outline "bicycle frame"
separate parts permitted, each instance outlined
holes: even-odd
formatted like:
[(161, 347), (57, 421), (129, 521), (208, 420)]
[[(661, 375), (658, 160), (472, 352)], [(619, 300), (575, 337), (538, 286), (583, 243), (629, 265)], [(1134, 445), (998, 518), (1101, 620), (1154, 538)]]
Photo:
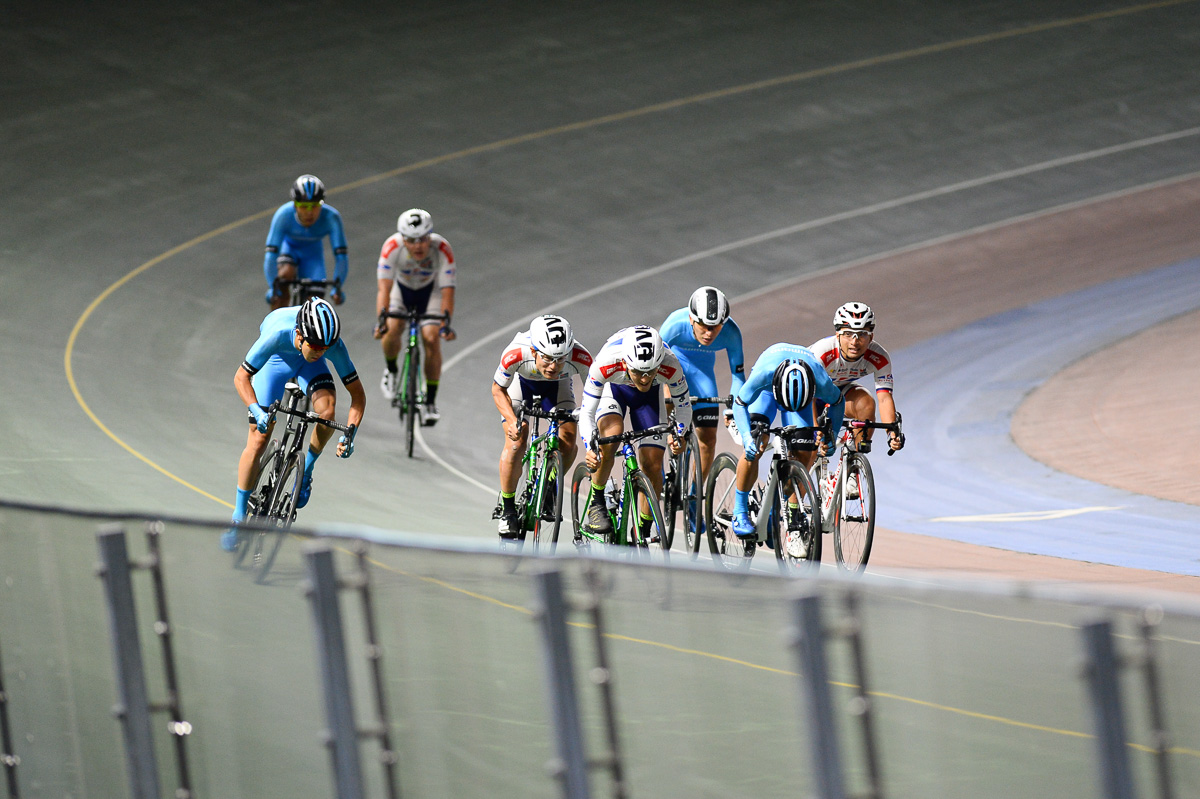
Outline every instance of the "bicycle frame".
[[(530, 439), (522, 459), (522, 469), (526, 476), (523, 500), (522, 531), (535, 530), (537, 521), (542, 517), (549, 476), (547, 472), (547, 462), (551, 453), (560, 452), (559, 426), (565, 415), (568, 419), (571, 415), (556, 411), (548, 413), (535, 412), (522, 408), (518, 422), (527, 418), (532, 419), (529, 432)], [(548, 423), (546, 432), (539, 434), (538, 429), (540, 419), (546, 419)], [(565, 475), (559, 474), (560, 481), (565, 480)], [(557, 539), (557, 525), (553, 537)]]
[[(643, 472), (637, 460), (633, 442), (651, 436), (670, 432), (674, 427), (673, 421), (639, 431), (631, 431), (597, 439), (597, 445), (620, 442), (621, 446), (616, 454), (623, 458), (623, 473), (620, 496), (615, 509), (610, 505), (607, 510), (613, 527), (613, 543), (621, 547), (630, 543), (629, 526), (636, 517), (635, 487), (637, 475)], [(666, 536), (659, 509), (650, 507), (651, 514), (659, 528), (659, 536)], [(576, 531), (585, 539), (601, 543), (608, 543), (585, 531), (579, 526)], [(590, 506), (590, 495), (582, 509), (582, 516), (586, 516)], [(651, 493), (647, 500), (653, 501), (655, 496)]]
[(422, 349), (420, 333), (421, 321), (444, 320), (444, 315), (425, 314), (414, 311), (396, 311), (386, 310), (378, 317), (381, 325), (389, 318), (405, 320), (407, 329), (401, 370), (396, 393), (392, 400), (392, 406), (398, 409), (401, 422), (406, 425), (406, 448), (408, 457), (412, 457), (414, 449), (415, 428), (420, 407), (425, 404), (424, 377), (420, 374)]

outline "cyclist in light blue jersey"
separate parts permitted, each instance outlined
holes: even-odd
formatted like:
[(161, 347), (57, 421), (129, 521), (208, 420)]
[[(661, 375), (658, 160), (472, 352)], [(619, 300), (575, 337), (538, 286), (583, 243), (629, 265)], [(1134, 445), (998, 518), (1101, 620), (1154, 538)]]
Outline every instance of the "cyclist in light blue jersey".
[[(672, 312), (660, 328), (662, 339), (678, 357), (692, 395), (698, 397), (719, 397), (715, 369), (717, 351), (725, 350), (732, 378), (730, 394), (736, 395), (745, 381), (742, 335), (739, 327), (730, 316), (729, 303), (724, 293), (712, 286), (702, 286), (692, 294), (688, 306)], [(706, 477), (714, 459), (720, 407), (713, 403), (694, 403), (692, 418), (700, 449), (702, 473)]]
[[(237, 489), (233, 519), (235, 525), (246, 517), (248, 498), (254, 487), (258, 462), (269, 440), (274, 421), (265, 408), (283, 397), (286, 384), (294, 379), (310, 399), (313, 411), (328, 421), (335, 418), (336, 391), (326, 360), (334, 366), (351, 397), (348, 425), (356, 428), (361, 422), (365, 406), (366, 396), (354, 365), (340, 336), (340, 320), (332, 305), (322, 299), (313, 297), (300, 306), (287, 307), (268, 313), (260, 327), (260, 335), (234, 376), (234, 384), (240, 398), (247, 406), (250, 425), (246, 445), (239, 461)], [(305, 462), (305, 472), (296, 507), (305, 507), (311, 492), (313, 467), (333, 432), (331, 428), (315, 424)], [(222, 548), (232, 552), (237, 542), (237, 530), (232, 528), (222, 536)], [(353, 442), (342, 436), (337, 447), (338, 457), (349, 457), (353, 451)]]
[[(741, 538), (753, 538), (756, 530), (748, 515), (749, 507), (748, 495), (757, 474), (757, 462), (767, 438), (750, 434), (752, 422), (771, 424), (779, 411), (784, 426), (812, 426), (816, 411), (827, 406), (831, 430), (840, 430), (846, 404), (841, 393), (820, 362), (808, 348), (779, 342), (761, 354), (735, 398), (733, 412), (744, 445), (744, 453), (738, 464), (735, 483), (734, 533)], [(813, 453), (794, 453), (807, 469), (812, 465)], [(818, 444), (826, 452), (832, 452), (833, 441), (827, 441), (818, 433)]]
[(275, 213), (267, 236), (263, 269), (268, 288), (266, 299), (273, 311), (283, 307), (287, 299), (277, 281), (301, 279), (326, 280), (323, 240), (328, 236), (335, 260), (334, 282), (331, 298), (336, 305), (345, 301), (342, 288), (348, 272), (348, 249), (340, 212), (324, 203), (325, 185), (314, 175), (301, 175), (294, 183), (291, 190), (292, 201), (284, 204)]

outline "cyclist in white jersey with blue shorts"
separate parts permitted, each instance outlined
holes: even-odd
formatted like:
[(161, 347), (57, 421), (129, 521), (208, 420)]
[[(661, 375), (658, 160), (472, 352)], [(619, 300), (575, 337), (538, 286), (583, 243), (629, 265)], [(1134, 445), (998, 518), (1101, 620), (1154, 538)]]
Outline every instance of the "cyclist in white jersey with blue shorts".
[[(575, 340), (570, 324), (562, 316), (544, 315), (532, 319), (529, 330), (518, 334), (503, 351), (492, 385), (493, 400), (501, 415), (506, 441), (500, 457), (499, 468), (501, 501), (499, 535), (504, 538), (516, 537), (519, 532), (515, 493), (520, 477), (520, 466), (528, 442), (528, 423), (518, 423), (517, 408), (530, 403), (537, 404), (542, 411), (574, 411), (576, 406), (572, 380), (573, 375), (585, 380), (592, 361), (589, 351)], [(564, 475), (569, 474), (577, 452), (577, 422), (568, 421), (559, 423), (559, 439)]]
[[(675, 409), (675, 435), (670, 436), (669, 446), (675, 454), (682, 450), (681, 436), (691, 424), (691, 409), (688, 383), (678, 359), (664, 343), (658, 331), (649, 326), (637, 325), (619, 331), (610, 337), (593, 361), (584, 389), (584, 399), (580, 414), (580, 433), (585, 446), (587, 467), (591, 471), (590, 508), (583, 526), (589, 534), (607, 536), (613, 531), (603, 491), (615, 462), (616, 443), (606, 444), (597, 448), (593, 439), (621, 434), (624, 417), (629, 413), (632, 430), (641, 431), (662, 423), (664, 407), (662, 386), (667, 386)], [(643, 438), (638, 447), (638, 463), (659, 494), (662, 490), (664, 446), (663, 435)], [(651, 518), (638, 517), (641, 533), (648, 532)]]
[(377, 270), (378, 289), (375, 314), (381, 317), (373, 336), (381, 341), (386, 364), (380, 385), (384, 397), (390, 401), (395, 394), (398, 378), (398, 358), (405, 329), (403, 320), (395, 318), (383, 319), (380, 315), (387, 310), (402, 312), (412, 310), (422, 314), (444, 314), (444, 320), (427, 320), (420, 323), (426, 383), (426, 404), (422, 412), (423, 425), (432, 426), (441, 418), (436, 405), (442, 365), (441, 340), (453, 340), (457, 337), (450, 325), (455, 303), (456, 279), (456, 261), (448, 240), (434, 232), (430, 213), (414, 207), (398, 217), (397, 232), (386, 240), (381, 250)]

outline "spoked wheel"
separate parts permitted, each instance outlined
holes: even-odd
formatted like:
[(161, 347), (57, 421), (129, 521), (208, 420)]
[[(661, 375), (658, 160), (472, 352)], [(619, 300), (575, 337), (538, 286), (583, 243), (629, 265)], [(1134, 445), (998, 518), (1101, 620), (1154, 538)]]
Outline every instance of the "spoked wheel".
[(556, 450), (547, 453), (543, 463), (543, 471), (534, 494), (534, 504), (535, 512), (532, 517), (532, 526), (529, 538), (535, 553), (552, 554), (557, 543), (562, 516), (564, 489), (562, 475), (562, 454)]
[[(772, 499), (773, 509), (772, 531), (774, 548), (782, 571), (786, 574), (815, 573), (819, 567), (821, 552), (821, 533), (820, 502), (810, 477), (805, 469), (793, 461), (785, 461), (780, 468), (778, 495)], [(793, 505), (797, 500), (798, 506)]]
[(273, 536), (274, 540), (265, 544), (255, 555), (256, 581), (260, 583), (264, 581), (274, 562), (295, 516), (299, 493), (304, 478), (303, 460), (296, 456), (285, 464), (280, 478), (274, 487), (270, 501), (267, 523), (272, 524), (277, 528), (277, 532), (265, 534)]
[(678, 459), (679, 470), (669, 475), (670, 487), (664, 481), (664, 492), (663, 509), (669, 541), (667, 548), (673, 544), (676, 524), (681, 523), (684, 531), (686, 549), (694, 556), (698, 552), (703, 529), (703, 483), (701, 474), (698, 439), (692, 431), (687, 437), (683, 451)]
[(418, 423), (417, 416), (417, 382), (419, 367), (419, 358), (414, 348), (405, 359), (404, 372), (402, 376), (403, 382), (404, 401), (401, 410), (402, 420), (405, 426), (406, 446), (407, 456), (411, 458), (414, 450), (415, 428)]
[[(648, 477), (643, 473), (639, 472), (633, 476), (632, 489), (632, 497), (626, 498), (629, 518), (629, 543), (652, 556), (660, 552), (665, 559), (669, 559), (670, 544), (656, 492)], [(650, 513), (650, 523), (644, 535), (640, 531), (640, 520), (643, 509)]]
[(737, 461), (730, 453), (721, 453), (715, 459), (703, 492), (706, 533), (710, 552), (715, 563), (720, 567), (732, 570), (749, 569), (750, 561), (745, 545), (733, 532), (733, 526)]
[(870, 556), (875, 522), (875, 499), (873, 475), (868, 460), (859, 453), (850, 453), (846, 460), (841, 507), (835, 518), (833, 533), (836, 559), (839, 567), (847, 571), (860, 573), (864, 570)]
[(583, 549), (591, 544), (592, 540), (582, 535), (582, 525), (586, 517), (587, 501), (591, 484), (591, 474), (587, 469), (586, 464), (581, 462), (577, 465), (572, 474), (570, 493), (571, 517), (573, 533), (577, 546)]
[[(271, 439), (258, 461), (256, 483), (247, 502), (247, 519), (261, 523), (265, 521), (269, 507), (270, 500), (282, 456), (279, 452), (280, 443), (278, 439)], [(234, 567), (240, 567), (249, 554), (252, 563), (256, 564), (261, 561), (261, 554), (265, 533), (257, 530), (245, 530), (238, 533), (238, 543), (235, 552)]]

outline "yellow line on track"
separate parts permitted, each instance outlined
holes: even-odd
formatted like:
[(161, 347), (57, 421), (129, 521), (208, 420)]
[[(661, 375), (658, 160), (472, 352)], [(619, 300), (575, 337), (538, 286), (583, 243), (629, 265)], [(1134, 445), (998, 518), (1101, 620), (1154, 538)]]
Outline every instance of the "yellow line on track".
[[(901, 61), (1116, 17), (1190, 3), (1198, 0), (1164, 0), (961, 39), (829, 66), (713, 91), (521, 135), (423, 160), (330, 189), (329, 194), (345, 192), (401, 175), (461, 159), (551, 137), (629, 120), (705, 102)], [(112, 432), (94, 413), (83, 398), (75, 379), (72, 361), (76, 341), (84, 325), (101, 303), (132, 279), (176, 255), (206, 241), (273, 214), (275, 209), (268, 209), (207, 232), (173, 248), (144, 263), (108, 287), (88, 305), (71, 330), (64, 353), (64, 366), (68, 384), (78, 404), (98, 428), (127, 452), (170, 479), (230, 509), (231, 504), (177, 476), (140, 453)], [(1075, 737), (1092, 738), (1089, 734), (1038, 725), (887, 693), (869, 692), (875, 696), (1011, 726)], [(610, 633), (605, 636), (610, 639), (670, 650), (782, 675), (797, 676), (792, 672), (712, 653)], [(500, 607), (528, 614), (530, 609), (458, 587), (436, 578), (418, 577), (424, 581)], [(1200, 751), (1172, 747), (1172, 753), (1200, 756)], [(372, 559), (377, 567), (402, 575), (413, 576)], [(1128, 745), (1141, 750), (1153, 751), (1139, 745)], [(843, 683), (832, 683), (844, 687), (853, 687)]]

